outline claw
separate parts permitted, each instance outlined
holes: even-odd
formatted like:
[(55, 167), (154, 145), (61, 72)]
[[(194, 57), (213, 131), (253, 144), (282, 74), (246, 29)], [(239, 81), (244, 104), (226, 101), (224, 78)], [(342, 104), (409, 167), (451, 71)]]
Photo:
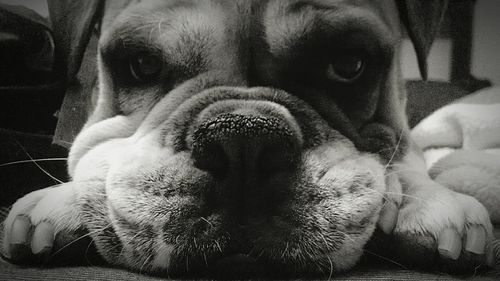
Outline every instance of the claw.
[(470, 226), (467, 230), (467, 234), (465, 248), (466, 251), (476, 254), (481, 255), (485, 253), (486, 237), (486, 233), (484, 229), (480, 226), (476, 225), (472, 225), (474, 226)]
[(446, 228), (440, 235), (438, 239), (438, 250), (441, 256), (455, 260), (459, 258), (461, 252), (462, 246), (461, 238), (457, 231), (451, 228)]
[(33, 236), (31, 245), (31, 249), (34, 255), (44, 255), (44, 253), (51, 252), (53, 246), (54, 236), (54, 228), (51, 223), (46, 222), (42, 222), (36, 226)]
[(31, 226), (32, 226), (29, 218), (23, 215), (18, 215), (15, 219), (12, 225), (11, 234), (11, 241), (9, 247), (9, 253), (6, 254), (13, 260), (21, 260), (31, 255), (31, 251), (29, 247), (30, 234)]
[(398, 208), (395, 203), (391, 202), (392, 201), (387, 201), (386, 204), (382, 210), (380, 216), (378, 223), (379, 228), (385, 233), (387, 234), (391, 234), (396, 225), (398, 218)]
[(11, 244), (28, 244), (29, 236), (29, 232), (31, 227), (31, 223), (29, 218), (23, 215), (18, 215), (15, 219), (12, 226), (11, 235)]

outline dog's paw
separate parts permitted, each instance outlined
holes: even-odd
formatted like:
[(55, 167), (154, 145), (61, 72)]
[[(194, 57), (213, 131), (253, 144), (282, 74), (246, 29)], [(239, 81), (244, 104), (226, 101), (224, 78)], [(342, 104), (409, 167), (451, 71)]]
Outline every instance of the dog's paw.
[(81, 226), (78, 209), (76, 205), (76, 196), (74, 187), (72, 183), (67, 183), (58, 186), (47, 188), (30, 193), (20, 199), (13, 205), (11, 210), (3, 225), (3, 243), (2, 248), (3, 254), (10, 262), (21, 264), (44, 264), (52, 259), (58, 253), (81, 236)]
[(453, 272), (469, 272), (484, 264), (492, 265), (494, 259), (491, 244), (493, 238), (492, 229), (488, 213), (482, 204), (472, 197), (449, 190), (433, 182), (428, 188), (421, 188), (416, 192), (405, 197), (400, 208), (396, 226), (393, 233), (397, 255), (403, 260), (405, 264), (427, 267), (436, 267)]

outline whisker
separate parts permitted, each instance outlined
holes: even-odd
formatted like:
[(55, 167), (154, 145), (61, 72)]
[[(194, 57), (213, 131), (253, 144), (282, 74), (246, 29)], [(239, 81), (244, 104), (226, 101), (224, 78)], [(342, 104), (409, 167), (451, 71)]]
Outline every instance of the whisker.
[[(109, 253), (118, 247), (122, 246), (121, 247), (121, 249), (117, 256), (119, 259), (123, 254), (123, 253), (125, 250), (125, 245), (121, 243), (119, 243), (115, 245), (110, 248), (107, 249), (108, 254)], [(138, 234), (142, 232), (140, 230)], [(134, 236), (134, 237), (138, 235), (137, 234), (135, 235)]]
[(221, 254), (222, 253), (223, 253), (222, 249), (218, 241), (217, 240), (213, 241), (215, 242), (216, 246)]
[(408, 195), (403, 193), (386, 191), (382, 192), (365, 186), (360, 186), (360, 188), (364, 188), (369, 191), (374, 192), (382, 196), (384, 199), (389, 200), (389, 198), (384, 195), (398, 195), (404, 197), (406, 197), (422, 201), (426, 201), (424, 199), (419, 197)]
[(150, 263), (151, 258), (152, 258), (154, 253), (152, 251), (145, 259), (139, 270), (139, 273), (142, 274), (143, 270), (146, 266), (149, 261)]
[(33, 159), (16, 161), (0, 164), (0, 167), (10, 166), (11, 165), (27, 163), (40, 162), (59, 161), (65, 161), (68, 159), (66, 158), (42, 158), (40, 159)]
[(79, 237), (68, 243), (52, 254), (52, 258), (66, 248), (75, 243), (85, 238), (90, 236), (90, 235), (104, 231), (107, 228), (111, 226), (111, 223), (100, 229), (98, 229), (80, 236), (81, 237)]
[[(129, 241), (133, 241), (136, 238), (141, 235), (146, 231), (142, 229), (140, 229), (136, 234), (129, 239)], [(124, 252), (126, 247), (125, 246), (124, 244), (123, 244), (119, 254), (118, 255), (119, 257), (122, 256), (123, 252)], [(112, 248), (109, 250), (112, 250), (116, 247), (121, 245), (122, 244), (118, 244), (116, 245)]]
[(287, 251), (289, 246), (289, 242), (286, 242), (286, 244), (285, 248), (282, 253), (281, 258), (282, 260), (285, 256), (286, 252)]
[[(334, 268), (333, 263), (331, 259), (328, 255), (326, 255), (327, 259), (328, 259), (330, 268), (328, 280), (331, 280), (331, 278), (333, 275), (333, 270), (334, 272), (333, 266)], [(325, 245), (326, 249), (330, 248), (329, 244), (326, 239), (324, 235), (321, 233), (319, 233), (319, 234), (323, 241)]]
[(384, 168), (384, 174), (390, 164), (392, 163), (401, 143), (402, 138), (403, 134), (403, 130), (401, 130), (398, 140), (398, 141), (392, 154), (388, 162)]
[(209, 226), (214, 227), (212, 223), (204, 217), (200, 217), (200, 219), (206, 222)]
[(95, 242), (91, 239), (91, 240), (88, 245), (85, 251), (85, 255), (84, 253), (85, 259), (89, 265), (90, 264), (92, 266), (94, 266), (94, 264), (90, 261), (88, 257), (88, 253), (92, 244)]
[(15, 140), (14, 140), (22, 149), (25, 153), (31, 160), (31, 162), (35, 164), (40, 170), (52, 179), (57, 182), (61, 184), (65, 183), (64, 182), (55, 177), (47, 171), (40, 166), (27, 151), (25, 148), (19, 141)]
[[(409, 269), (400, 263), (391, 259), (375, 253), (371, 251), (364, 249), (363, 250), (364, 252), (372, 255), (399, 266), (400, 267), (404, 269)], [(357, 243), (350, 235), (344, 232), (337, 229), (336, 231), (337, 231), (343, 234), (346, 238), (350, 240), (354, 243)]]
[(379, 258), (389, 262), (398, 266), (402, 268), (403, 269), (408, 269), (407, 267), (402, 264), (397, 262), (397, 261), (391, 259), (375, 253), (371, 251), (364, 249), (363, 250), (364, 252)]
[(161, 28), (164, 20), (164, 18), (161, 18), (158, 22), (158, 31), (160, 37), (162, 33), (162, 32)]
[(330, 268), (328, 279), (328, 280), (332, 280), (330, 279), (332, 278), (334, 269), (332, 268), (334, 268), (333, 263), (330, 257), (327, 254), (327, 258), (329, 262)]
[(207, 257), (205, 251), (204, 252), (202, 248), (201, 252), (202, 250), (202, 253), (204, 260), (205, 265), (208, 269), (209, 265), (207, 259)]

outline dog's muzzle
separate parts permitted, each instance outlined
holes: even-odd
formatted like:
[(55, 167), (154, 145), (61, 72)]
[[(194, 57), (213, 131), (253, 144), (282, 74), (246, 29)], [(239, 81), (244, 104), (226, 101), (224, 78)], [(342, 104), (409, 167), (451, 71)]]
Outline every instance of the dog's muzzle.
[[(191, 155), (195, 167), (210, 174), (216, 180), (213, 202), (236, 216), (239, 223), (244, 223), (247, 217), (255, 215), (254, 211), (258, 205), (280, 202), (283, 198), (282, 194), (286, 192), (286, 185), (282, 181), (294, 173), (299, 163), (302, 147), (302, 134), (299, 126), (286, 108), (269, 100), (262, 100), (224, 99), (211, 104), (199, 113), (188, 134), (188, 143), (191, 143)], [(263, 188), (265, 182), (271, 181), (279, 177), (281, 184), (271, 188)]]
[[(352, 142), (335, 129), (310, 105), (296, 96), (282, 90), (269, 88), (244, 88), (227, 86), (171, 92), (152, 108), (131, 137), (108, 141), (87, 153), (79, 168), (94, 171), (105, 180), (98, 187), (107, 200), (102, 200), (93, 193), (87, 193), (85, 208), (99, 206), (108, 211), (100, 220), (90, 216), (86, 222), (90, 226), (96, 225), (96, 221), (109, 221), (115, 232), (110, 234), (123, 244), (123, 252), (127, 254), (126, 265), (133, 268), (153, 254), (150, 271), (168, 271), (174, 275), (228, 272), (228, 268), (235, 271), (235, 277), (244, 272), (250, 275), (265, 275), (279, 269), (281, 273), (323, 273), (332, 270), (332, 257), (335, 268), (344, 269), (354, 264), (362, 253), (362, 248), (373, 231), (382, 200), (384, 168), (375, 157), (358, 151)], [(117, 246), (113, 239), (94, 237), (107, 261), (115, 262), (122, 256), (105, 250)], [(107, 171), (92, 168), (104, 160), (109, 167)], [(88, 163), (96, 158), (99, 162)], [(366, 192), (373, 189), (378, 192)]]

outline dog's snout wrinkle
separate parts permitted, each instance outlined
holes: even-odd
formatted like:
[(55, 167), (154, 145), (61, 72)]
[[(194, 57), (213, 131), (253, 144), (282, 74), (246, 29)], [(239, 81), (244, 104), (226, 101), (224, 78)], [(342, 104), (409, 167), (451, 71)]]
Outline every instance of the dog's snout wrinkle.
[(299, 140), (285, 122), (274, 117), (258, 116), (238, 112), (238, 114), (232, 113), (222, 114), (204, 121), (196, 128), (193, 137), (193, 148), (192, 155), (196, 166), (201, 169), (226, 177), (238, 174), (242, 177), (259, 177), (259, 175), (277, 172), (293, 168), (299, 155)]

